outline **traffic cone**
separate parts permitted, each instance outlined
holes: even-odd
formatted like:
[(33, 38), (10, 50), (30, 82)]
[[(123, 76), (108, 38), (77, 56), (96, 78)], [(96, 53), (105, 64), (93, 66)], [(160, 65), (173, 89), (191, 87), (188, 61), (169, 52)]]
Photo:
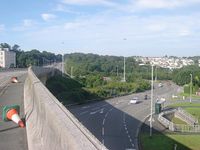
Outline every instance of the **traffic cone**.
[(23, 122), (20, 118), (16, 109), (9, 109), (11, 110), (7, 111), (6, 115), (7, 119), (11, 120), (16, 123), (22, 128), (26, 127), (25, 126)]
[(12, 83), (18, 83), (17, 77), (12, 77), (11, 80)]

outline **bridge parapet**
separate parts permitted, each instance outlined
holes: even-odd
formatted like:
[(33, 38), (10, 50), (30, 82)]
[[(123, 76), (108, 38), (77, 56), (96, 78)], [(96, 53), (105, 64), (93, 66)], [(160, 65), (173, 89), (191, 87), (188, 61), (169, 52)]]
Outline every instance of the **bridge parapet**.
[(42, 83), (37, 77), (41, 78), (48, 75), (54, 75), (55, 71), (54, 69), (46, 68), (31, 68), (31, 66), (28, 70), (28, 76), (25, 82), (24, 89), (24, 103), (26, 118), (26, 123), (28, 142), (29, 150), (42, 150), (46, 149), (51, 150), (95, 150), (103, 150), (107, 148), (99, 142), (71, 113), (54, 97)]

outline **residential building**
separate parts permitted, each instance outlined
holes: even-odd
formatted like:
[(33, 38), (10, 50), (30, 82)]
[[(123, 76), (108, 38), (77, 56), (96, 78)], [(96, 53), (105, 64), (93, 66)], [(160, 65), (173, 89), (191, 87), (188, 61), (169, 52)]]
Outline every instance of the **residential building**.
[(8, 48), (0, 48), (0, 68), (5, 68), (16, 67), (16, 53), (11, 51), (10, 52)]

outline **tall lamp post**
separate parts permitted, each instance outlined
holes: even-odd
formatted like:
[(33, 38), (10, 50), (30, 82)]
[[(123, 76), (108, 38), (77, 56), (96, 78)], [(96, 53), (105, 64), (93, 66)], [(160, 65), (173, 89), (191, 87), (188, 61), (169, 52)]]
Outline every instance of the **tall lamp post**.
[(193, 85), (192, 80), (192, 74), (190, 74), (190, 78), (191, 76), (190, 81), (190, 104), (192, 99), (192, 97), (191, 99), (192, 91), (192, 83)]
[(126, 67), (125, 64), (126, 66), (125, 58), (124, 56), (124, 76), (122, 81), (125, 82), (126, 82)]
[(62, 76), (64, 76), (64, 62), (65, 64), (64, 59), (64, 54), (62, 54)]
[(157, 82), (157, 66), (155, 66), (155, 82)]
[(153, 84), (154, 86), (153, 81), (153, 70), (154, 68), (152, 64), (152, 69), (151, 76), (152, 80), (151, 78), (151, 107), (150, 120), (150, 138), (152, 135), (152, 125), (153, 117), (152, 119), (153, 115)]

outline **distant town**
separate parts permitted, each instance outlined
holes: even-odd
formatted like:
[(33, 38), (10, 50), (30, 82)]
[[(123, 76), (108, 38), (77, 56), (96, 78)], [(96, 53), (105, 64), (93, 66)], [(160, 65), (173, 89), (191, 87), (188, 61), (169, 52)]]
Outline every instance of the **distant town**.
[[(194, 65), (194, 60), (186, 58), (172, 57), (136, 57), (136, 61), (141, 62), (140, 65), (150, 64), (153, 65), (164, 68), (174, 69), (178, 68), (182, 68), (183, 66)], [(198, 60), (198, 63), (200, 67), (200, 60)]]

